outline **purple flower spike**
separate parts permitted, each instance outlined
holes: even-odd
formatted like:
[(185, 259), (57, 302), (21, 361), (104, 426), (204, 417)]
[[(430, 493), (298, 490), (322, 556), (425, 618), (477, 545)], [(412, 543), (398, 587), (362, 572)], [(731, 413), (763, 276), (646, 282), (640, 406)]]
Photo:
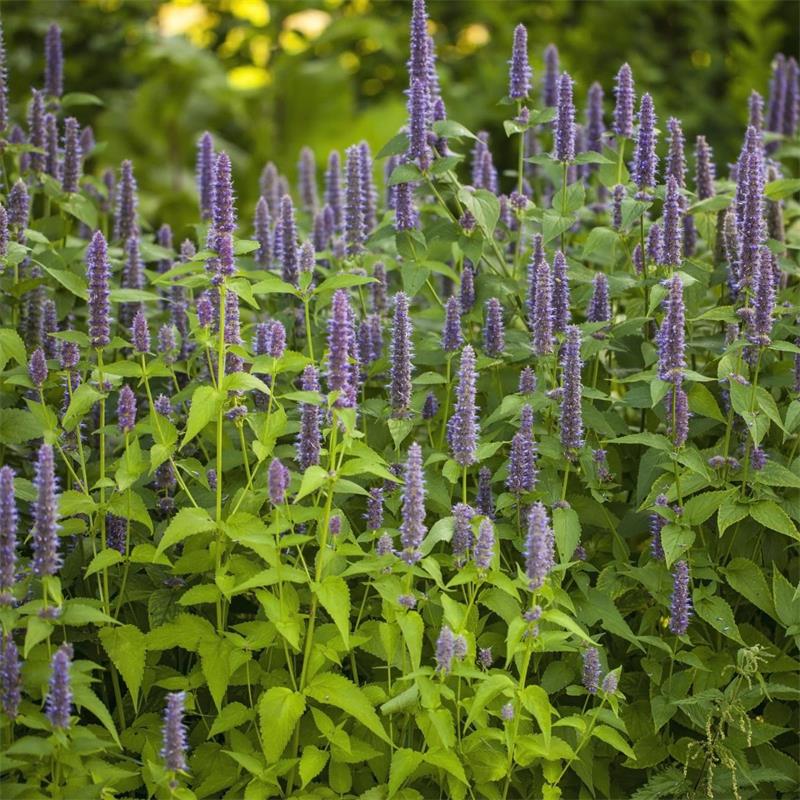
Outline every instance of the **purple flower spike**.
[(632, 171), (632, 177), (637, 186), (642, 197), (647, 196), (647, 190), (655, 187), (658, 162), (658, 157), (655, 150), (657, 138), (656, 127), (656, 118), (652, 96), (646, 92), (641, 99), (639, 115), (639, 128), (636, 140), (636, 146)]
[(665, 405), (667, 416), (667, 431), (671, 438), (675, 447), (679, 448), (684, 445), (688, 437), (689, 414), (688, 397), (680, 381), (672, 384), (665, 397)]
[(686, 634), (692, 612), (692, 603), (689, 591), (690, 570), (686, 561), (680, 560), (675, 565), (673, 575), (673, 591), (671, 601), (671, 606), (669, 626), (671, 632), (679, 636)]
[(427, 393), (421, 412), (422, 420), (430, 421), (437, 416), (439, 409), (439, 404), (435, 394), (433, 391)]
[(7, 198), (7, 219), (9, 227), (14, 234), (17, 242), (24, 242), (25, 235), (24, 232), (29, 223), (30, 213), (30, 196), (27, 188), (24, 182), (19, 178), (13, 186)]
[(546, 48), (544, 52), (544, 63), (545, 69), (542, 86), (542, 96), (543, 104), (548, 107), (556, 107), (558, 100), (559, 54), (556, 45), (551, 43)]
[(410, 52), (407, 66), (409, 74), (411, 80), (416, 79), (428, 81), (429, 55), (428, 50), (429, 42), (427, 30), (427, 14), (424, 0), (413, 0), (409, 37)]
[(358, 255), (363, 252), (367, 234), (364, 207), (365, 203), (362, 189), (361, 170), (361, 154), (358, 144), (347, 148), (346, 155), (345, 224), (344, 224), (348, 255)]
[(686, 165), (685, 152), (685, 140), (680, 121), (674, 117), (670, 117), (667, 122), (667, 126), (669, 134), (668, 140), (669, 146), (665, 177), (673, 177), (677, 183), (679, 188), (685, 188)]
[(430, 152), (428, 144), (428, 132), (427, 123), (430, 116), (428, 88), (425, 80), (415, 78), (412, 82), (408, 99), (408, 114), (409, 118), (408, 129), (409, 144), (407, 154), (409, 160), (415, 161), (424, 172), (430, 165)]
[(18, 513), (16, 505), (14, 481), (15, 474), (12, 468), (4, 465), (0, 470), (0, 606), (8, 604), (11, 598), (10, 592), (16, 581), (17, 547)]
[(612, 215), (613, 225), (616, 230), (620, 230), (622, 227), (623, 216), (622, 215), (622, 201), (624, 200), (626, 193), (625, 186), (618, 184), (614, 187), (613, 194), (613, 208)]
[(590, 87), (588, 93), (588, 102), (586, 114), (586, 146), (589, 151), (602, 152), (605, 127), (603, 116), (603, 103), (604, 95), (602, 87), (598, 82), (594, 82)]
[(766, 239), (766, 230), (764, 214), (764, 185), (765, 175), (763, 150), (760, 136), (754, 127), (749, 127), (746, 133), (743, 148), (737, 164), (737, 184), (735, 198), (737, 233), (740, 244), (740, 289), (751, 286), (759, 257), (760, 248)]
[(486, 570), (490, 569), (492, 560), (494, 555), (495, 542), (494, 527), (492, 523), (489, 519), (484, 519), (480, 524), (473, 554), (474, 561), (479, 570)]
[(445, 308), (445, 321), (442, 333), (441, 344), (443, 350), (448, 353), (453, 352), (459, 349), (463, 343), (463, 337), (461, 327), (461, 306), (457, 296), (453, 295), (447, 300)]
[(72, 646), (68, 644), (62, 644), (54, 654), (51, 663), (51, 672), (49, 680), (49, 689), (45, 705), (46, 716), (54, 729), (68, 729), (71, 724), (72, 696), (70, 676), (70, 670), (73, 653)]
[(593, 647), (589, 647), (584, 651), (583, 658), (582, 682), (585, 689), (591, 694), (596, 694), (599, 687), (601, 672), (601, 667), (597, 648)]
[(453, 633), (449, 626), (444, 625), (441, 630), (436, 642), (436, 672), (442, 675), (447, 675), (451, 670), (453, 660), (455, 656), (455, 638)]
[(8, 215), (4, 206), (0, 205), (0, 258), (5, 258), (8, 252), (9, 234), (8, 219)]
[(676, 267), (680, 265), (682, 248), (683, 196), (680, 194), (678, 180), (671, 174), (667, 180), (667, 189), (663, 209), (663, 240), (659, 264)]
[[(298, 254), (298, 238), (294, 205), (289, 195), (284, 195), (280, 202), (280, 215), (276, 227), (276, 240), (279, 239), (279, 245), (275, 244), (275, 256), (280, 261), (282, 269), (282, 277), (285, 282), (296, 286), (298, 282), (299, 263)], [(277, 235), (280, 230), (280, 236)]]
[(116, 203), (114, 223), (114, 240), (125, 242), (132, 236), (138, 236), (139, 232), (138, 221), (138, 205), (137, 184), (133, 172), (132, 161), (126, 160), (121, 163), (120, 178), (116, 193)]
[(505, 349), (505, 330), (504, 326), (502, 306), (500, 302), (497, 298), (490, 298), (486, 303), (484, 332), (483, 330), (484, 349), (487, 355), (494, 358), (500, 357)]
[(538, 356), (543, 356), (553, 352), (553, 327), (554, 317), (552, 297), (552, 278), (551, 271), (546, 261), (542, 250), (535, 243), (531, 265), (529, 269), (529, 299), (533, 295), (533, 307), (530, 319), (530, 325), (532, 332), (532, 345), (534, 353)]
[(791, 56), (786, 63), (786, 86), (782, 132), (788, 138), (792, 138), (797, 134), (800, 117), (800, 71), (797, 60)]
[[(28, 112), (29, 144), (41, 151), (46, 150), (45, 113), (45, 101), (43, 92), (32, 89), (32, 97)], [(30, 167), (35, 172), (40, 172), (44, 170), (46, 157), (44, 152), (30, 152)]]
[(304, 146), (300, 152), (300, 157), (298, 167), (298, 190), (303, 210), (311, 214), (314, 213), (318, 205), (317, 187), (316, 178), (316, 162), (313, 150), (309, 146)]
[(150, 335), (146, 317), (142, 309), (139, 309), (134, 317), (132, 327), (131, 336), (135, 352), (139, 354), (146, 354), (150, 348)]
[(351, 356), (355, 356), (354, 349), (355, 337), (353, 316), (346, 291), (340, 288), (334, 293), (331, 305), (331, 312), (328, 325), (328, 348), (327, 381), (330, 392), (341, 392), (336, 404), (340, 407), (356, 407), (356, 382), (353, 368), (350, 362)]
[(476, 295), (474, 284), (474, 271), (471, 266), (465, 265), (462, 272), (461, 281), (460, 292), (459, 296), (462, 312), (465, 313), (471, 310), (474, 305)]
[(528, 61), (527, 42), (527, 31), (524, 25), (518, 24), (514, 31), (512, 56), (509, 62), (510, 67), (509, 74), (509, 90), (508, 94), (510, 99), (519, 101), (527, 98), (531, 88), (531, 81), (532, 71)]
[(564, 72), (560, 76), (558, 86), (558, 99), (557, 114), (554, 124), (554, 140), (555, 144), (554, 157), (562, 163), (574, 161), (575, 155), (575, 111), (573, 99), (573, 82), (568, 73)]
[(0, 707), (3, 711), (12, 721), (16, 719), (21, 699), (21, 666), (18, 649), (10, 634), (1, 634), (0, 639)]
[(215, 231), (218, 234), (235, 232), (236, 227), (236, 213), (234, 203), (231, 161), (226, 152), (220, 152), (216, 158), (214, 173), (214, 200), (212, 218)]
[(400, 556), (407, 564), (411, 565), (419, 561), (422, 556), (419, 549), (427, 531), (425, 523), (425, 485), (421, 449), (418, 443), (414, 442), (409, 446), (408, 457), (405, 468), (405, 485), (403, 494), (400, 531), (403, 550)]
[(328, 158), (327, 168), (325, 174), (324, 202), (333, 210), (336, 231), (340, 232), (342, 228), (343, 220), (342, 177), (341, 172), (341, 160), (338, 151), (331, 151)]
[(131, 432), (135, 426), (136, 422), (137, 401), (133, 390), (126, 384), (120, 389), (118, 404), (118, 424), (122, 432), (126, 434)]
[(713, 159), (713, 153), (704, 136), (698, 136), (696, 140), (695, 153), (695, 186), (698, 199), (702, 200), (715, 196), (714, 182), (715, 178), (715, 165)]
[[(297, 461), (304, 472), (308, 467), (319, 463), (321, 443), (320, 422), (320, 408), (315, 404), (304, 402), (301, 406), (301, 423), (297, 443)], [(301, 379), (301, 386), (303, 391), (318, 392), (320, 388), (318, 373), (314, 366), (308, 365), (304, 370)]]
[(32, 545), (33, 553), (32, 572), (37, 578), (55, 574), (61, 566), (61, 559), (59, 553), (58, 526), (58, 489), (52, 445), (44, 444), (39, 449), (34, 482), (37, 494), (33, 506), (32, 513), (34, 522), (32, 532)]
[(396, 231), (413, 230), (419, 228), (419, 215), (414, 202), (414, 184), (410, 183), (400, 183), (395, 186), (395, 219), (394, 226)]
[(0, 22), (0, 131), (5, 131), (9, 125), (8, 102), (8, 81), (7, 58), (3, 34), (2, 24)]
[(541, 502), (537, 502), (531, 507), (528, 517), (528, 530), (525, 545), (525, 572), (529, 582), (530, 591), (535, 591), (543, 586), (547, 577), (554, 565), (553, 544), (552, 545), (553, 533), (546, 508)]
[(409, 303), (408, 296), (403, 292), (398, 292), (395, 297), (395, 310), (392, 328), (390, 401), (395, 415), (403, 416), (407, 414), (410, 407), (412, 386), (411, 380), (413, 351), (411, 322), (409, 316)]
[(267, 202), (264, 197), (260, 197), (256, 205), (254, 221), (254, 232), (256, 241), (259, 243), (259, 248), (256, 252), (255, 256), (256, 262), (259, 266), (265, 269), (270, 269), (272, 265), (272, 246), (271, 219)]
[(45, 93), (51, 98), (60, 98), (63, 93), (63, 52), (61, 34), (61, 28), (53, 22), (48, 29), (45, 39)]
[(757, 271), (755, 273), (753, 282), (754, 296), (753, 300), (754, 312), (750, 318), (748, 337), (751, 342), (760, 346), (768, 346), (771, 342), (770, 336), (773, 324), (773, 315), (775, 307), (775, 272), (776, 268), (775, 255), (764, 245), (760, 252)]
[(60, 168), (59, 159), (59, 138), (58, 123), (54, 114), (48, 112), (45, 116), (45, 164), (44, 171), (50, 176), (57, 180), (59, 179)]
[(520, 394), (531, 394), (536, 391), (537, 381), (535, 371), (526, 365), (520, 373), (518, 390)]
[(772, 132), (780, 132), (785, 109), (786, 93), (786, 59), (782, 53), (778, 53), (775, 57), (772, 64), (772, 73), (769, 85), (769, 98), (767, 118), (767, 129)]
[(374, 487), (370, 489), (368, 498), (365, 517), (367, 529), (375, 531), (379, 529), (383, 526), (384, 507), (384, 496), (382, 487)]
[(466, 345), (462, 351), (458, 386), (457, 386), (454, 412), (449, 421), (447, 428), (448, 440), (454, 460), (463, 468), (475, 463), (479, 429), (476, 401), (476, 392), (477, 374), (475, 366), (475, 354), (471, 345)]
[(660, 379), (675, 383), (680, 382), (682, 373), (686, 366), (685, 351), (685, 311), (682, 280), (676, 275), (669, 281), (669, 294), (665, 302), (665, 316), (658, 334), (657, 342), (659, 351), (658, 374)]
[(486, 670), (490, 669), (494, 661), (491, 646), (486, 648), (479, 648), (477, 656), (477, 660), (481, 667)]
[(459, 566), (464, 564), (468, 555), (474, 544), (474, 536), (471, 523), (476, 511), (472, 506), (462, 503), (458, 503), (451, 509), (454, 520), (451, 544), (452, 553), (455, 559), (455, 563)]
[(748, 103), (748, 125), (752, 126), (761, 133), (764, 126), (764, 101), (762, 95), (753, 89), (750, 95)]
[(608, 280), (604, 273), (599, 272), (595, 274), (593, 281), (593, 292), (587, 313), (587, 321), (592, 322), (606, 322), (610, 320), (611, 316), (611, 310), (609, 296)]
[(88, 326), (91, 345), (96, 349), (102, 349), (110, 343), (110, 294), (109, 283), (111, 267), (108, 257), (106, 240), (101, 232), (97, 231), (94, 235), (87, 249), (85, 258), (86, 262), (88, 289)]
[(215, 177), (215, 156), (212, 135), (208, 132), (204, 132), (198, 141), (196, 163), (196, 179), (200, 202), (201, 217), (205, 221), (211, 221), (214, 207)]
[(183, 772), (187, 770), (186, 754), (188, 749), (185, 726), (183, 721), (185, 701), (185, 692), (168, 693), (164, 714), (164, 721), (162, 731), (162, 747), (160, 754), (164, 762), (166, 770), (172, 773)]
[(495, 519), (494, 500), (492, 490), (492, 471), (487, 467), (483, 467), (479, 470), (478, 479), (478, 489), (476, 499), (476, 506), (479, 513), (491, 519)]
[(613, 118), (614, 122), (613, 128), (616, 136), (620, 138), (632, 138), (635, 99), (633, 75), (629, 65), (625, 62), (617, 73), (614, 93), (616, 100)]
[(553, 322), (553, 332), (563, 333), (570, 321), (570, 297), (566, 258), (563, 252), (559, 250), (554, 255), (552, 277), (553, 281), (552, 290)]
[(533, 434), (533, 412), (531, 406), (526, 404), (522, 409), (519, 429), (512, 439), (506, 483), (507, 488), (513, 493), (518, 495), (535, 489), (538, 477), (537, 462), (537, 449)]
[(574, 456), (574, 451), (582, 447), (584, 442), (582, 412), (581, 406), (582, 386), (581, 378), (582, 364), (580, 351), (581, 343), (580, 330), (575, 326), (568, 326), (566, 340), (563, 346), (561, 355), (562, 375), (562, 390), (560, 422), (561, 426), (561, 443), (568, 456)]
[(648, 237), (646, 245), (646, 250), (647, 260), (657, 264), (662, 262), (662, 230), (660, 224), (653, 223), (648, 232)]
[(376, 211), (377, 193), (373, 178), (373, 163), (371, 151), (369, 145), (365, 140), (358, 145), (359, 155), (359, 175), (361, 186), (361, 194), (363, 206), (363, 214), (365, 226), (365, 235), (369, 236), (374, 229), (377, 223)]
[(62, 190), (67, 193), (73, 193), (78, 191), (82, 168), (82, 154), (79, 123), (75, 118), (70, 117), (65, 120), (64, 127), (64, 152), (62, 176)]
[(275, 458), (270, 462), (268, 473), (268, 491), (270, 502), (276, 507), (282, 505), (286, 502), (286, 495), (290, 478), (289, 470), (285, 467), (279, 459)]
[(31, 380), (36, 387), (40, 389), (46, 380), (48, 375), (48, 368), (45, 354), (42, 348), (36, 348), (31, 355), (28, 367), (28, 372)]
[[(651, 543), (650, 549), (652, 557), (657, 560), (664, 560), (665, 556), (661, 539), (661, 533), (668, 520), (664, 517), (654, 511), (650, 516), (650, 521)], [(656, 505), (660, 507), (668, 507), (668, 501), (666, 495), (661, 494), (656, 499)]]

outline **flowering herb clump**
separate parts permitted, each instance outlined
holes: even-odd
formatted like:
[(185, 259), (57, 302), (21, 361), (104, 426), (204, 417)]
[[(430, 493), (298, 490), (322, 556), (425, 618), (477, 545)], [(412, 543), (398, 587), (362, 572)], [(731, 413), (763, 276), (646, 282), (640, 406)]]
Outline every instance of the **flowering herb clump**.
[(412, 0), (403, 123), (388, 141), (357, 141), (328, 154), (299, 141), (290, 164), (267, 163), (259, 178), (242, 168), (246, 154), (226, 144), (234, 125), (174, 145), (174, 176), (196, 171), (190, 226), (133, 155), (115, 164), (82, 115), (87, 95), (70, 85), (72, 46), (50, 25), (35, 87), (20, 86), (0, 41), (0, 461), (0, 723), (7, 797), (361, 797), (366, 798), (791, 797), (798, 796), (796, 702), (800, 520), (800, 232), (797, 62), (780, 54), (760, 71), (769, 95), (752, 94), (738, 120), (719, 120), (741, 143), (735, 163), (725, 165), (720, 130), (694, 130), (695, 108), (663, 107), (650, 73), (615, 63), (584, 86), (584, 68), (511, 21), (496, 97), (506, 130), (473, 131), (449, 117), (448, 83), (440, 84), (437, 52), (447, 31), (442, 9)]

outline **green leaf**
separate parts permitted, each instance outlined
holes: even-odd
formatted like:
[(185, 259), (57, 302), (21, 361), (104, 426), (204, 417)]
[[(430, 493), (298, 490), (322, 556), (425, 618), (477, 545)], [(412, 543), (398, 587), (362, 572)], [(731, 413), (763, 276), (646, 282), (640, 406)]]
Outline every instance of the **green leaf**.
[(86, 570), (84, 577), (87, 577), (122, 561), (124, 557), (118, 550), (112, 548), (108, 548), (97, 553), (92, 560)]
[(463, 125), (456, 121), (452, 120), (438, 120), (433, 123), (432, 128), (434, 132), (439, 136), (449, 138), (464, 138), (477, 139), (476, 135)]
[(745, 504), (739, 503), (731, 496), (720, 505), (718, 512), (717, 521), (720, 536), (723, 535), (727, 528), (748, 516), (749, 510), (749, 506)]
[(190, 405), (185, 434), (180, 446), (183, 447), (204, 429), (206, 425), (217, 417), (222, 401), (222, 396), (215, 388), (208, 386), (199, 386), (194, 391)]
[(794, 178), (788, 178), (772, 181), (766, 184), (764, 193), (767, 198), (774, 201), (783, 199), (792, 195), (800, 191), (800, 179)]
[(430, 750), (423, 754), (423, 758), (427, 763), (445, 770), (449, 774), (456, 778), (461, 783), (468, 785), (467, 778), (460, 760), (452, 750), (436, 749), (438, 750)]
[(167, 527), (157, 547), (157, 555), (161, 554), (167, 548), (191, 536), (214, 529), (216, 524), (204, 508), (187, 507), (180, 510)]
[(294, 499), (294, 503), (298, 502), (303, 498), (317, 490), (327, 481), (329, 476), (327, 471), (319, 465), (312, 465), (305, 470), (302, 477), (300, 488)]
[(104, 649), (124, 680), (130, 693), (134, 708), (138, 712), (138, 704), (139, 692), (144, 674), (146, 650), (146, 637), (135, 625), (123, 625), (103, 628), (99, 631), (99, 638)]
[(293, 691), (287, 687), (273, 686), (262, 694), (259, 702), (258, 709), (262, 738), (262, 744), (264, 755), (268, 763), (276, 763), (280, 758), (306, 708), (306, 700), (302, 693)]
[(404, 783), (415, 771), (422, 762), (423, 755), (420, 752), (406, 748), (398, 748), (392, 755), (389, 777), (388, 790), (389, 800), (396, 795)]
[(10, 329), (0, 329), (0, 368), (4, 368), (8, 360), (13, 359), (19, 366), (27, 366), (27, 355), (25, 346), (17, 331)]
[(404, 132), (396, 135), (383, 146), (376, 155), (374, 159), (379, 160), (394, 155), (404, 154), (408, 148), (408, 136)]
[(403, 183), (413, 183), (421, 180), (422, 174), (418, 166), (412, 163), (403, 163), (394, 168), (389, 179), (387, 186), (394, 186)]
[(424, 635), (424, 624), (422, 619), (418, 612), (414, 611), (410, 611), (404, 614), (398, 615), (397, 619), (397, 623), (402, 633), (404, 642), (408, 650), (411, 661), (412, 669), (415, 671), (420, 668)]
[(542, 231), (543, 243), (546, 244), (553, 240), (571, 228), (575, 221), (573, 217), (569, 216), (562, 217), (558, 214), (551, 211), (547, 211), (543, 214), (542, 225)]
[(342, 637), (345, 646), (349, 651), (349, 626), (350, 604), (350, 594), (348, 586), (343, 578), (336, 576), (328, 576), (322, 583), (317, 585), (315, 590), (320, 603), (325, 610), (329, 613)]
[(83, 92), (71, 92), (64, 95), (61, 99), (60, 104), (63, 109), (82, 106), (104, 106), (103, 101), (95, 95)]
[(700, 383), (694, 383), (688, 393), (689, 405), (691, 411), (698, 415), (713, 419), (725, 423), (726, 419), (722, 413), (715, 398), (708, 388)]
[(729, 585), (738, 593), (742, 595), (760, 609), (775, 618), (776, 612), (771, 594), (761, 569), (753, 562), (746, 558), (738, 557), (731, 560), (725, 567), (721, 567), (721, 572), (725, 575)]
[(513, 690), (516, 688), (514, 682), (509, 675), (502, 673), (497, 673), (488, 676), (481, 681), (472, 699), (466, 721), (464, 726), (469, 726), (495, 697), (506, 690)]
[(794, 523), (784, 510), (772, 500), (762, 500), (750, 506), (750, 516), (762, 525), (770, 529), (784, 534), (796, 540), (800, 540), (800, 536)]
[(680, 524), (666, 524), (661, 532), (661, 540), (665, 555), (666, 564), (669, 567), (685, 552), (691, 547), (695, 540), (695, 533), (692, 529)]
[(110, 713), (106, 707), (93, 691), (87, 685), (73, 684), (73, 700), (78, 708), (86, 708), (98, 719), (109, 732), (114, 740), (118, 747), (122, 746), (120, 742), (117, 730)]
[(70, 403), (61, 423), (66, 431), (72, 431), (77, 425), (89, 412), (94, 404), (100, 400), (103, 395), (87, 383), (83, 383), (74, 390)]
[(240, 726), (244, 723), (250, 721), (253, 717), (253, 711), (239, 702), (234, 702), (225, 706), (218, 714), (207, 736), (208, 740), (215, 736)]
[(553, 512), (553, 529), (556, 542), (561, 559), (561, 563), (571, 561), (581, 537), (581, 527), (578, 515), (574, 509), (556, 508)]
[(0, 408), (0, 444), (17, 445), (41, 437), (43, 433), (43, 427), (41, 422), (33, 413), (21, 409), (7, 408)]
[(744, 646), (744, 644), (735, 621), (732, 610), (728, 604), (723, 598), (714, 596), (710, 597), (700, 594), (696, 589), (693, 595), (694, 608), (698, 616), (722, 634)]
[(527, 686), (522, 695), (522, 701), (527, 710), (534, 716), (542, 732), (546, 746), (549, 747), (551, 734), (552, 722), (552, 707), (549, 701), (548, 694), (541, 686), (535, 685)]
[(597, 725), (592, 732), (593, 736), (610, 745), (635, 762), (636, 756), (632, 749), (619, 732), (615, 729), (605, 725)]
[(61, 203), (62, 209), (73, 216), (88, 227), (92, 229), (97, 228), (98, 222), (98, 214), (97, 209), (93, 202), (85, 195), (76, 193), (69, 195), (67, 200)]
[(313, 745), (308, 745), (303, 748), (302, 755), (300, 759), (299, 770), (301, 781), (301, 789), (303, 788), (321, 773), (327, 763), (329, 757), (329, 753), (320, 749)]
[(385, 742), (391, 743), (374, 709), (372, 704), (362, 690), (344, 676), (331, 673), (324, 673), (316, 676), (305, 690), (306, 695), (319, 702), (339, 708), (354, 718)]
[(619, 241), (619, 234), (615, 231), (605, 227), (599, 226), (592, 229), (583, 246), (583, 259), (588, 259), (593, 256), (595, 261), (610, 262), (614, 259), (616, 246)]
[[(222, 639), (215, 636), (206, 638), (200, 641), (198, 649), (201, 661), (201, 669), (218, 712), (221, 709), (223, 700), (228, 687), (231, 673), (231, 652), (234, 646), (226, 639)], [(241, 653), (246, 658), (247, 654)]]
[(720, 507), (725, 500), (732, 495), (730, 490), (715, 491), (700, 493), (687, 500), (684, 506), (683, 521), (688, 526), (700, 525), (712, 516)]

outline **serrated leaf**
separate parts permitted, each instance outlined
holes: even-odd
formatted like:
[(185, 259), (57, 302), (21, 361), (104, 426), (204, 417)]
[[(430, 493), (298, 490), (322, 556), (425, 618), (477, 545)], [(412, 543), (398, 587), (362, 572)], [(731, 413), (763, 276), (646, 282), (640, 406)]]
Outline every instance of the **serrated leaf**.
[(135, 625), (123, 625), (119, 626), (102, 628), (99, 632), (99, 638), (104, 649), (122, 677), (130, 693), (134, 708), (138, 710), (139, 691), (141, 686), (144, 674), (146, 650), (146, 637)]
[(318, 465), (312, 465), (306, 469), (302, 476), (300, 488), (294, 499), (294, 503), (298, 503), (303, 498), (320, 488), (328, 479), (328, 472)]
[(332, 618), (343, 640), (345, 646), (349, 651), (349, 626), (350, 604), (350, 594), (348, 586), (343, 578), (336, 576), (328, 576), (315, 590), (320, 603)]
[(123, 555), (115, 549), (108, 548), (97, 553), (92, 560), (86, 570), (84, 577), (88, 577), (113, 565), (123, 560)]
[(194, 391), (190, 405), (185, 434), (180, 446), (182, 448), (206, 427), (205, 426), (217, 417), (222, 401), (222, 396), (215, 388), (208, 386), (199, 386)]
[(258, 709), (262, 738), (262, 748), (267, 762), (271, 764), (277, 762), (280, 758), (306, 708), (306, 699), (302, 693), (293, 691), (286, 687), (273, 686), (264, 693), (259, 700)]
[(301, 788), (303, 788), (322, 772), (329, 758), (329, 753), (320, 749), (313, 745), (304, 746), (300, 760), (299, 767), (299, 772), (301, 780)]
[(181, 509), (169, 524), (158, 544), (156, 554), (160, 555), (167, 548), (191, 536), (214, 529), (216, 524), (205, 509), (190, 507)]
[(746, 558), (738, 557), (733, 559), (721, 570), (732, 588), (759, 608), (775, 618), (776, 613), (772, 597), (762, 571), (755, 563)]
[(225, 706), (218, 714), (207, 736), (208, 740), (215, 736), (237, 727), (249, 721), (253, 718), (253, 711), (237, 701)]
[(390, 800), (397, 794), (405, 781), (410, 777), (422, 762), (423, 757), (421, 753), (407, 748), (399, 748), (393, 752), (389, 774), (388, 793)]
[(794, 523), (785, 511), (772, 500), (762, 500), (750, 506), (750, 516), (762, 525), (770, 529), (784, 534), (796, 540), (800, 540), (800, 536)]
[(581, 537), (581, 526), (579, 518), (574, 509), (556, 508), (553, 512), (553, 529), (556, 542), (562, 563), (571, 561)]
[(722, 597), (709, 597), (699, 594), (696, 589), (693, 595), (694, 607), (698, 616), (722, 634), (742, 645), (744, 644), (735, 621), (731, 607)]
[(636, 756), (633, 750), (617, 730), (605, 725), (597, 725), (592, 732), (593, 736), (610, 745), (635, 762)]

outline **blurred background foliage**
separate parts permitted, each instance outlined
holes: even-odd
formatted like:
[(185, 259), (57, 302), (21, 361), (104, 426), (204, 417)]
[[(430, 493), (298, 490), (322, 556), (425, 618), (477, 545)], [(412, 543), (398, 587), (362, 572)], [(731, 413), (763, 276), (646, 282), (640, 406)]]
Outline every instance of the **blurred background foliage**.
[[(404, 123), (409, 0), (215, 0), (209, 3), (190, 0), (6, 0), (2, 11), (16, 119), (22, 119), (31, 86), (42, 86), (44, 32), (52, 20), (62, 25), (66, 61), (64, 90), (95, 93), (104, 104), (77, 109), (82, 123), (91, 122), (102, 146), (95, 158), (104, 165), (116, 165), (124, 158), (133, 158), (142, 193), (142, 212), (151, 226), (167, 219), (178, 225), (196, 220), (192, 166), (196, 137), (207, 128), (233, 158), (243, 216), (248, 216), (258, 192), (257, 176), (266, 160), (273, 160), (293, 181), (300, 147), (308, 143), (315, 151), (321, 168), (331, 148), (341, 149), (363, 138), (377, 151)], [(772, 55), (777, 51), (796, 52), (800, 17), (800, 2), (773, 0), (620, 0), (613, 2), (566, 0), (429, 0), (428, 7), (439, 58), (439, 69), (449, 116), (474, 129), (488, 129), (499, 164), (511, 164), (513, 158), (501, 124), (509, 108), (497, 104), (505, 93), (513, 27), (518, 21), (527, 24), (537, 97), (545, 45), (556, 42), (563, 65), (577, 81), (576, 101), (583, 104), (588, 86), (596, 79), (603, 84), (610, 115), (614, 73), (626, 59), (632, 66), (639, 91), (651, 90), (662, 124), (673, 110), (683, 109), (687, 139), (704, 132), (714, 147), (720, 166), (734, 159), (740, 143), (749, 91), (753, 87), (766, 94)]]

